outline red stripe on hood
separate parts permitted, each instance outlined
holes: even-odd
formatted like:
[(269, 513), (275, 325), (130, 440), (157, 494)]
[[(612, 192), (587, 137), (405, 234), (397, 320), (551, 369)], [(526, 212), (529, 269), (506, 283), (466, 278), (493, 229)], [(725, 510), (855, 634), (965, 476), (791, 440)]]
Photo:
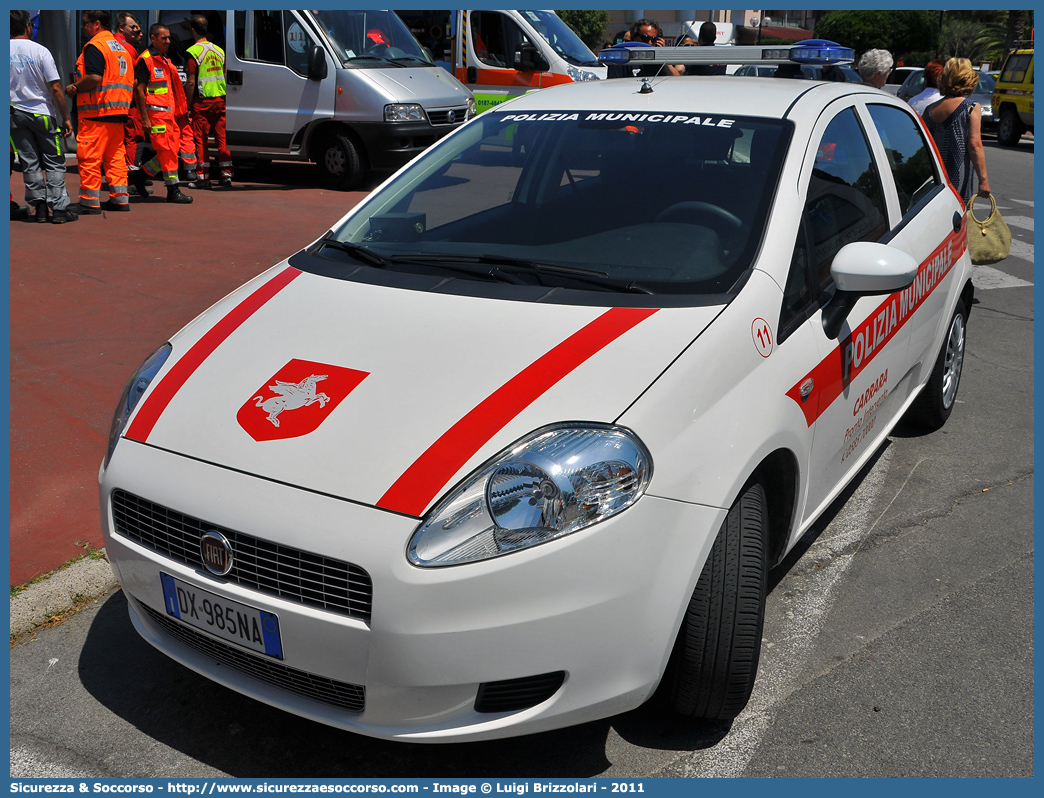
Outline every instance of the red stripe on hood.
[(202, 336), (170, 370), (154, 388), (138, 411), (124, 437), (142, 442), (146, 442), (159, 418), (173, 398), (200, 365), (237, 329), (252, 315), (287, 285), (302, 273), (293, 267), (287, 267), (244, 299)]
[(656, 309), (635, 309), (615, 308), (607, 311), (546, 353), (498, 389), (456, 423), (423, 453), (398, 479), (377, 503), (377, 507), (418, 517), (459, 470), (477, 451), (514, 418), (567, 375), (613, 341), (654, 313)]

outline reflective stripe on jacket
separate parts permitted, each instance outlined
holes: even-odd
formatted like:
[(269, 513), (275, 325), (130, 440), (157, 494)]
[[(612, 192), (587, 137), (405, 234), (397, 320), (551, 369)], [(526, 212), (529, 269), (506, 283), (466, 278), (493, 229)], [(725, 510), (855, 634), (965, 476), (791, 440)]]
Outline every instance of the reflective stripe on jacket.
[[(128, 114), (132, 105), (134, 80), (132, 59), (127, 51), (111, 32), (102, 29), (88, 44), (98, 48), (105, 60), (105, 67), (101, 85), (93, 91), (77, 93), (76, 104), (78, 112), (87, 118), (122, 115)], [(78, 79), (85, 77), (85, 64), (82, 50), (76, 64)]]

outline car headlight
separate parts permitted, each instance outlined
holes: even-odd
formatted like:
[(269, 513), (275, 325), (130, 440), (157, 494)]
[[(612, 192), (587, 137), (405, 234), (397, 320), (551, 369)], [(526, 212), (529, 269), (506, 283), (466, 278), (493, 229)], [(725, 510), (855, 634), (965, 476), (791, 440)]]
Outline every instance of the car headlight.
[(598, 74), (594, 72), (580, 69), (571, 65), (567, 67), (567, 75), (575, 82), (596, 81), (601, 79)]
[(476, 103), (474, 97), (469, 97), (467, 101), (467, 108), (465, 120), (467, 121), (476, 116)]
[(426, 118), (422, 107), (418, 104), (390, 104), (385, 106), (384, 111), (384, 118), (386, 122), (401, 122), (424, 121)]
[(649, 452), (633, 432), (620, 427), (592, 424), (570, 424), (538, 429), (482, 466), (436, 504), (410, 540), (406, 556), (413, 565), (428, 567), (456, 565), (490, 559), (558, 539), (616, 515), (634, 504), (644, 494), (653, 470)]
[(168, 342), (152, 353), (134, 373), (126, 385), (121, 395), (115, 411), (109, 435), (107, 451), (103, 465), (107, 467), (115, 447), (126, 426), (128, 420), (137, 404), (171, 353), (172, 347)]

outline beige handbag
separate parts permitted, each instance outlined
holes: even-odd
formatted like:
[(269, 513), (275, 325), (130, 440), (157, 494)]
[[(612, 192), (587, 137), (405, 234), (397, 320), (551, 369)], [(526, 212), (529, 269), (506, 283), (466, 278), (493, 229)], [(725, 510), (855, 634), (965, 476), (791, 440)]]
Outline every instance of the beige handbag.
[(1010, 231), (997, 208), (995, 197), (990, 193), (991, 210), (990, 215), (982, 222), (974, 215), (974, 204), (979, 195), (973, 196), (966, 217), (972, 222), (968, 226), (968, 250), (972, 263), (978, 265), (995, 263), (1008, 257), (1011, 249), (1011, 236)]

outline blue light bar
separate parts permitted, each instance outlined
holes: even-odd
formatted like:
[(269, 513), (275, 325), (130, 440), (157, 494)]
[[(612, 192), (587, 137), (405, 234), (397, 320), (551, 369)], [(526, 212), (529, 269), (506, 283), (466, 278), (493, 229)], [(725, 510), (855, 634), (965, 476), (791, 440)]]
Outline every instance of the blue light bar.
[(653, 45), (642, 42), (629, 42), (615, 45), (599, 52), (598, 57), (599, 62), (603, 64), (624, 64), (634, 61), (646, 60), (652, 61), (655, 55)]
[(813, 39), (800, 42), (790, 47), (790, 59), (798, 63), (823, 65), (845, 63), (854, 61), (854, 49), (843, 47), (834, 42), (826, 40)]

